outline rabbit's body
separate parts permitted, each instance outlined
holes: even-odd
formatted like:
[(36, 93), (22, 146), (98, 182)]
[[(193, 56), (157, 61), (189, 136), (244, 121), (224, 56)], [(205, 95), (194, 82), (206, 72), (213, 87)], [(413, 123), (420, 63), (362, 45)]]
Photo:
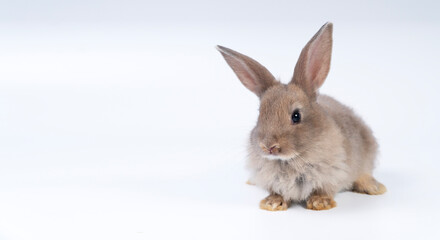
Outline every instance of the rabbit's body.
[(319, 95), (316, 107), (321, 109), (322, 113), (328, 116), (332, 121), (325, 120), (326, 124), (320, 130), (322, 135), (309, 147), (291, 160), (268, 160), (261, 156), (260, 149), (255, 142), (255, 130), (252, 131), (248, 149), (249, 153), (248, 167), (251, 171), (251, 182), (271, 192), (282, 195), (286, 200), (299, 201), (306, 200), (317, 188), (329, 194), (334, 194), (339, 191), (351, 189), (355, 181), (364, 174), (371, 174), (377, 150), (377, 145), (371, 131), (351, 109), (332, 98), (325, 95)]
[(371, 130), (365, 124), (351, 109), (332, 98), (318, 93), (318, 89), (323, 83), (329, 73), (332, 45), (332, 23), (326, 23), (303, 49), (296, 65), (292, 80), (287, 84), (283, 84), (276, 80), (268, 70), (253, 59), (232, 50), (219, 46), (218, 49), (244, 85), (260, 98), (260, 111), (256, 127), (252, 130), (249, 145), (249, 155), (248, 166), (252, 172), (251, 182), (269, 191), (270, 195), (260, 203), (260, 207), (267, 210), (285, 210), (291, 201), (307, 201), (307, 208), (315, 210), (329, 209), (336, 206), (333, 198), (336, 193), (347, 188), (357, 192), (371, 194), (380, 194), (385, 192), (386, 188), (371, 176), (377, 151), (377, 145)]

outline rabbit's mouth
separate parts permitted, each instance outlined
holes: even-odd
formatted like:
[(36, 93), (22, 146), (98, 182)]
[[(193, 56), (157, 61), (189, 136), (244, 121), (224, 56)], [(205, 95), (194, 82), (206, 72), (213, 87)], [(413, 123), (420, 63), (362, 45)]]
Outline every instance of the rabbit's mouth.
[(293, 160), (297, 157), (296, 155), (290, 156), (274, 155), (263, 154), (263, 157), (267, 159), (268, 160), (277, 160), (286, 161)]

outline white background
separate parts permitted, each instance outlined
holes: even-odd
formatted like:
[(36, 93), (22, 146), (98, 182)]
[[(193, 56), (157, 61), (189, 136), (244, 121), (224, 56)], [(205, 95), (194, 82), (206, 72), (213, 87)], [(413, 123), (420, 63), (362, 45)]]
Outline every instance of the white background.
[[(306, 239), (439, 239), (440, 196), (438, 190), (440, 181), (438, 152), (440, 139), (439, 88), (440, 22), (438, 1), (370, 1), (363, 3), (348, 1), (326, 1), (311, 3), (304, 1), (160, 1), (17, 1), (1, 1), (0, 14), (0, 239)], [(285, 212), (269, 212), (258, 209), (258, 203), (268, 193), (246, 184), (247, 172), (244, 167), (246, 139), (257, 118), (258, 98), (243, 87), (214, 47), (220, 44), (254, 57), (285, 82), (289, 80), (301, 48), (326, 21), (334, 22), (334, 46), (331, 72), (320, 92), (331, 95), (354, 108), (371, 126), (381, 146), (381, 153), (375, 176), (389, 188), (384, 196), (370, 196), (346, 192), (336, 195), (338, 207), (329, 211), (314, 212), (294, 205)]]

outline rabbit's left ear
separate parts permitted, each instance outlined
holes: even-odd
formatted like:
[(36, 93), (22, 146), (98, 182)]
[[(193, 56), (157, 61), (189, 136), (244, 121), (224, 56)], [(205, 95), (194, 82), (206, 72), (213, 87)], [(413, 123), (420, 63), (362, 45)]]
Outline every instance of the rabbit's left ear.
[(235, 73), (244, 86), (261, 98), (261, 97), (266, 90), (272, 86), (278, 83), (270, 72), (263, 66), (259, 63), (253, 59), (247, 56), (225, 47), (217, 46), (217, 48), (220, 52), (226, 61)]
[(324, 25), (320, 29), (307, 44), (303, 49), (301, 53), (295, 68), (293, 77), (290, 84), (295, 84), (299, 86), (311, 97), (316, 97), (316, 92), (323, 83), (327, 76), (330, 68), (331, 55), (332, 51), (332, 35), (333, 27), (332, 23), (329, 22)]

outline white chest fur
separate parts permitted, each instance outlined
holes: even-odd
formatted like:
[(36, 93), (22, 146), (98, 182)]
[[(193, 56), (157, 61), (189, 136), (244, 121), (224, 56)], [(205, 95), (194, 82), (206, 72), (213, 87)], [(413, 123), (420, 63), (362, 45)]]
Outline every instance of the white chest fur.
[(254, 168), (251, 168), (253, 175), (252, 180), (256, 185), (268, 190), (268, 191), (277, 193), (288, 199), (295, 201), (301, 201), (306, 199), (311, 194), (313, 190), (322, 188), (329, 189), (336, 189), (335, 191), (341, 190), (344, 186), (343, 182), (345, 181), (347, 174), (344, 166), (336, 166), (330, 165), (324, 162), (320, 163), (307, 163), (298, 158), (286, 161), (280, 160), (268, 160), (264, 158), (260, 158), (259, 164), (253, 164)]

